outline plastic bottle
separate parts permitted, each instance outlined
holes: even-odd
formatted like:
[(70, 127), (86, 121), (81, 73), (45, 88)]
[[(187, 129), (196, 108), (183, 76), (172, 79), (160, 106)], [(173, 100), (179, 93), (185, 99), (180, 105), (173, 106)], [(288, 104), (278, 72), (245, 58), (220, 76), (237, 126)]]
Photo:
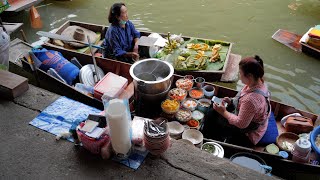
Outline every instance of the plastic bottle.
[(8, 70), (9, 68), (9, 52), (10, 38), (8, 34), (4, 31), (2, 27), (0, 27), (0, 69), (3, 69)]
[(83, 93), (84, 94), (91, 96), (94, 94), (94, 88), (91, 86), (86, 85), (81, 83), (76, 83), (75, 88), (77, 90)]

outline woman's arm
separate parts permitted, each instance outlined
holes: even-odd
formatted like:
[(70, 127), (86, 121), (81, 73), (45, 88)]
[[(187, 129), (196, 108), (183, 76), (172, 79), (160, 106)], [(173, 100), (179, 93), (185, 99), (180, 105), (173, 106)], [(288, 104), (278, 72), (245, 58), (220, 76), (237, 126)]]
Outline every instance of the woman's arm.
[(230, 113), (226, 114), (226, 116), (224, 116), (229, 122), (231, 124), (238, 127), (238, 128), (243, 129), (249, 126), (249, 125), (253, 119), (257, 111), (256, 108), (257, 108), (254, 104), (254, 99), (250, 98), (250, 96), (245, 96), (240, 99), (241, 103), (239, 110), (239, 114), (237, 115)]
[(245, 96), (241, 98), (241, 104), (238, 115), (236, 115), (227, 111), (224, 105), (224, 102), (222, 105), (214, 104), (213, 103), (213, 108), (221, 115), (229, 121), (229, 123), (241, 129), (248, 127), (252, 120), (256, 112), (256, 108), (253, 101), (255, 101), (249, 96)]

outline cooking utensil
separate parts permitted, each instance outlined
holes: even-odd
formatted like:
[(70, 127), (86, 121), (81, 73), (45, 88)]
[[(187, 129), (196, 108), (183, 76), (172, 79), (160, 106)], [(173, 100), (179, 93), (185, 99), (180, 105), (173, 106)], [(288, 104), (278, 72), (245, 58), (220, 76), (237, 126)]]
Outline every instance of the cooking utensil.
[(93, 74), (94, 78), (94, 82), (97, 83), (100, 79), (97, 75), (97, 65), (95, 57), (92, 49), (92, 45), (90, 39), (89, 35), (88, 37), (87, 35), (88, 43), (89, 43), (89, 47), (91, 54), (94, 65), (94, 69)]

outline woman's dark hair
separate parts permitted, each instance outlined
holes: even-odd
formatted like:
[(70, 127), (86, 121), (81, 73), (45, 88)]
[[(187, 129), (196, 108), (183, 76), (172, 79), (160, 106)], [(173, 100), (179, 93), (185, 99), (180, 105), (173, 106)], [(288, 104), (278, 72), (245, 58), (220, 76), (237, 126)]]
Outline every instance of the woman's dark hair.
[(242, 59), (239, 63), (239, 67), (242, 71), (244, 74), (244, 76), (248, 76), (250, 73), (256, 79), (262, 78), (264, 75), (264, 67), (262, 59), (259, 56), (255, 55), (255, 57), (249, 57)]
[(121, 7), (126, 5), (123, 3), (115, 3), (115, 5), (114, 3), (110, 9), (109, 13), (108, 18), (109, 23), (114, 24), (119, 24), (119, 22), (117, 18), (118, 17), (121, 15)]

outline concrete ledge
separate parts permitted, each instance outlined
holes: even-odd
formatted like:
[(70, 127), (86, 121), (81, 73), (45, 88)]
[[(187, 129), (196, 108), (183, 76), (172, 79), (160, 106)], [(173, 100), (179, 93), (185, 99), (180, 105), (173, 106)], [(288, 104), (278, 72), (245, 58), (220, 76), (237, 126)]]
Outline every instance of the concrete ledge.
[(58, 98), (58, 95), (30, 85), (29, 91), (21, 96), (11, 101), (0, 100), (0, 107), (1, 111), (0, 122), (0, 175), (1, 179), (87, 179), (173, 179), (268, 179), (273, 178), (239, 166), (230, 162), (226, 159), (222, 159), (210, 156), (205, 152), (179, 141), (172, 140), (172, 146), (160, 158), (152, 159), (149, 155), (140, 168), (136, 171), (110, 160), (105, 161), (98, 156), (91, 154), (83, 148), (76, 148), (72, 143), (65, 141), (56, 141), (54, 136), (48, 133), (27, 124), (42, 110)]

